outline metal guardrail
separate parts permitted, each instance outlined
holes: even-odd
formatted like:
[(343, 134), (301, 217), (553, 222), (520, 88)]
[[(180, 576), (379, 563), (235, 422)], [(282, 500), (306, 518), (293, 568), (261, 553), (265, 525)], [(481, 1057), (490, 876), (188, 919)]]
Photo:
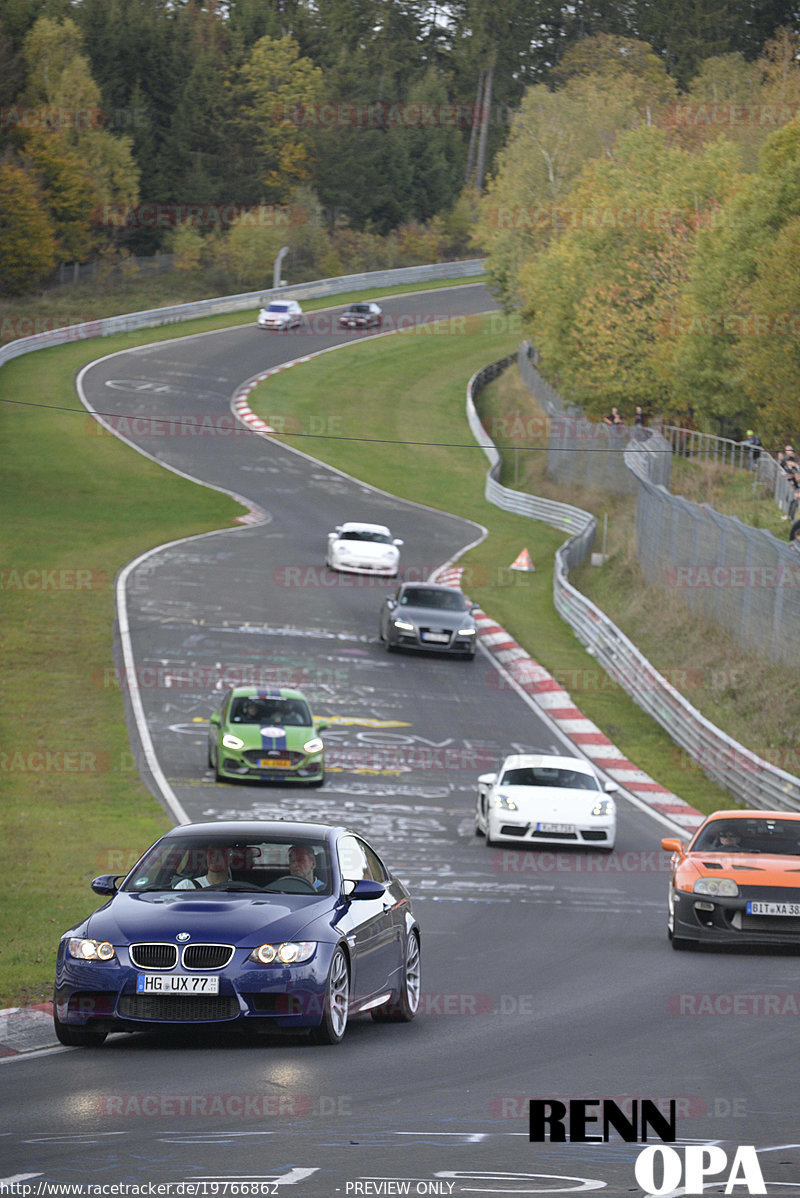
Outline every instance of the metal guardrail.
[[(587, 558), (597, 522), (590, 514), (555, 501), (539, 499), (501, 486), (496, 479), (502, 458), (482, 425), (475, 406), (475, 397), (481, 389), (515, 360), (512, 356), (485, 367), (471, 378), (467, 390), (466, 411), (470, 428), (490, 462), (485, 491), (486, 498), (502, 509), (537, 518), (560, 529), (575, 530), (576, 513), (584, 519), (577, 531), (556, 553), (554, 576), (554, 607), (574, 631), (580, 641), (612, 678), (649, 715), (659, 723), (697, 766), (744, 804), (761, 809), (800, 810), (800, 779), (764, 760), (713, 725), (683, 697), (601, 610), (568, 581), (569, 569)], [(648, 460), (656, 463), (662, 455), (639, 456), (640, 444), (629, 446), (637, 466)], [(528, 363), (527, 348), (521, 346), (517, 360), (521, 369)]]
[[(471, 431), (489, 459), (490, 467), (485, 484), (485, 498), (505, 510), (534, 519), (539, 519), (566, 532), (584, 532), (588, 520), (592, 525), (592, 537), (596, 523), (595, 518), (581, 509), (507, 488), (498, 481), (502, 465), (501, 455), (482, 426), (473, 402), (468, 398), (467, 416)], [(468, 386), (468, 397), (484, 387), (518, 358), (515, 354), (493, 363), (474, 374)]]
[(748, 470), (752, 472), (755, 482), (771, 493), (776, 504), (787, 514), (794, 495), (793, 486), (776, 460), (761, 446), (755, 454), (748, 442), (737, 442), (727, 438), (669, 425), (659, 425), (660, 430), (676, 455), (710, 462), (735, 469)]
[(369, 288), (479, 276), (484, 271), (484, 258), (443, 263), (356, 274), (314, 281), (278, 289), (272, 288), (106, 318), (63, 327), (15, 340), (0, 348), (0, 365), (26, 353), (75, 341), (174, 323), (201, 317), (231, 313), (255, 308), (275, 297), (299, 299), (316, 298)]

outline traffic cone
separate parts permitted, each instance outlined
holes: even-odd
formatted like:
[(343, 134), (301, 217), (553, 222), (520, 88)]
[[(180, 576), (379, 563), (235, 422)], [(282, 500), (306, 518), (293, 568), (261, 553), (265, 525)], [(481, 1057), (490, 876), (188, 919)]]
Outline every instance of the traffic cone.
[(526, 547), (519, 554), (509, 568), (513, 570), (528, 571), (535, 571), (535, 566), (531, 558), (529, 551)]

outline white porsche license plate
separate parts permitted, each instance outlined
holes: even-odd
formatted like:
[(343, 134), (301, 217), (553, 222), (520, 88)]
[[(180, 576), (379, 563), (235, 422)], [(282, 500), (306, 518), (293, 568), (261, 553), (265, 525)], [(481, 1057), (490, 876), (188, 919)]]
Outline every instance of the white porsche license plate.
[(137, 978), (137, 993), (191, 994), (204, 995), (219, 993), (219, 977), (215, 975), (199, 976), (163, 974), (145, 975), (139, 974)]
[(800, 917), (800, 903), (786, 902), (770, 902), (748, 901), (746, 909), (749, 914), (757, 915), (778, 916), (789, 916)]
[(422, 634), (422, 639), (428, 642), (443, 643), (449, 643), (450, 639), (449, 635), (445, 633), (426, 632)]
[(258, 764), (259, 768), (264, 769), (276, 768), (277, 769), (287, 769), (291, 768), (291, 762), (289, 759), (275, 758), (260, 758)]
[(575, 831), (574, 825), (557, 823), (549, 823), (539, 822), (537, 825), (537, 831), (554, 833), (559, 834), (569, 834)]

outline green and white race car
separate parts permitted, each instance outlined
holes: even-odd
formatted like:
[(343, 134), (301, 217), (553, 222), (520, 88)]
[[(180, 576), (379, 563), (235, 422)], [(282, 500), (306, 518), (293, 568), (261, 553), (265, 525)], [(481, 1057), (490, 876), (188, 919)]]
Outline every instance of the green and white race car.
[(236, 686), (227, 691), (218, 710), (211, 715), (209, 722), (208, 763), (218, 781), (235, 778), (270, 781), (295, 782), (318, 786), (324, 782), (324, 745), (319, 733), (328, 726), (326, 719), (315, 719), (303, 692), (288, 688), (258, 688), (254, 686)]

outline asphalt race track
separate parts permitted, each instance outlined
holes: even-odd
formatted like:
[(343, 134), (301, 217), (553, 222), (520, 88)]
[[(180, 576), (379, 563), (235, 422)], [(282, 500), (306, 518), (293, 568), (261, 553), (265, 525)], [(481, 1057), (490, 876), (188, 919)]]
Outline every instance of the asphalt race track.
[[(392, 583), (336, 578), (322, 568), (326, 533), (345, 518), (385, 521), (404, 542), (401, 567), (429, 572), (483, 535), (478, 526), (376, 493), (275, 441), (250, 434), (206, 437), (164, 433), (170, 420), (229, 416), (230, 398), (243, 381), (284, 361), (344, 340), (324, 331), (282, 336), (247, 327), (154, 345), (99, 360), (82, 374), (81, 390), (91, 408), (126, 420), (140, 448), (186, 474), (242, 496), (267, 519), (150, 553), (130, 570), (126, 590), (136, 676), (158, 768), (188, 819), (286, 816), (350, 824), (368, 837), (412, 889), (423, 932), (422, 1012), (411, 1025), (377, 1025), (367, 1017), (353, 1020), (341, 1047), (315, 1049), (299, 1038), (245, 1039), (225, 1033), (113, 1035), (99, 1050), (56, 1049), (3, 1061), (0, 1182), (114, 1184), (171, 1183), (172, 1194), (278, 1193), (306, 1198), (353, 1194), (642, 1194), (633, 1167), (644, 1145), (620, 1141), (537, 1145), (528, 1141), (528, 1098), (677, 1101), (678, 1160), (687, 1145), (716, 1144), (727, 1152), (728, 1167), (707, 1182), (711, 1193), (722, 1192), (738, 1145), (755, 1145), (769, 1194), (800, 1195), (796, 1017), (800, 1014), (798, 958), (790, 953), (672, 953), (664, 932), (668, 856), (658, 847), (665, 825), (621, 798), (618, 845), (614, 855), (491, 851), (473, 832), (474, 780), (511, 749), (564, 750), (562, 742), (482, 651), (473, 663), (387, 653), (377, 638), (378, 609)], [(302, 685), (318, 714), (329, 717), (327, 782), (321, 790), (215, 783), (206, 764), (207, 718), (217, 703), (220, 677)], [(493, 306), (482, 286), (388, 299), (388, 313), (461, 315)], [(110, 850), (98, 873), (126, 869)], [(681, 1183), (660, 1193), (690, 1194)]]

